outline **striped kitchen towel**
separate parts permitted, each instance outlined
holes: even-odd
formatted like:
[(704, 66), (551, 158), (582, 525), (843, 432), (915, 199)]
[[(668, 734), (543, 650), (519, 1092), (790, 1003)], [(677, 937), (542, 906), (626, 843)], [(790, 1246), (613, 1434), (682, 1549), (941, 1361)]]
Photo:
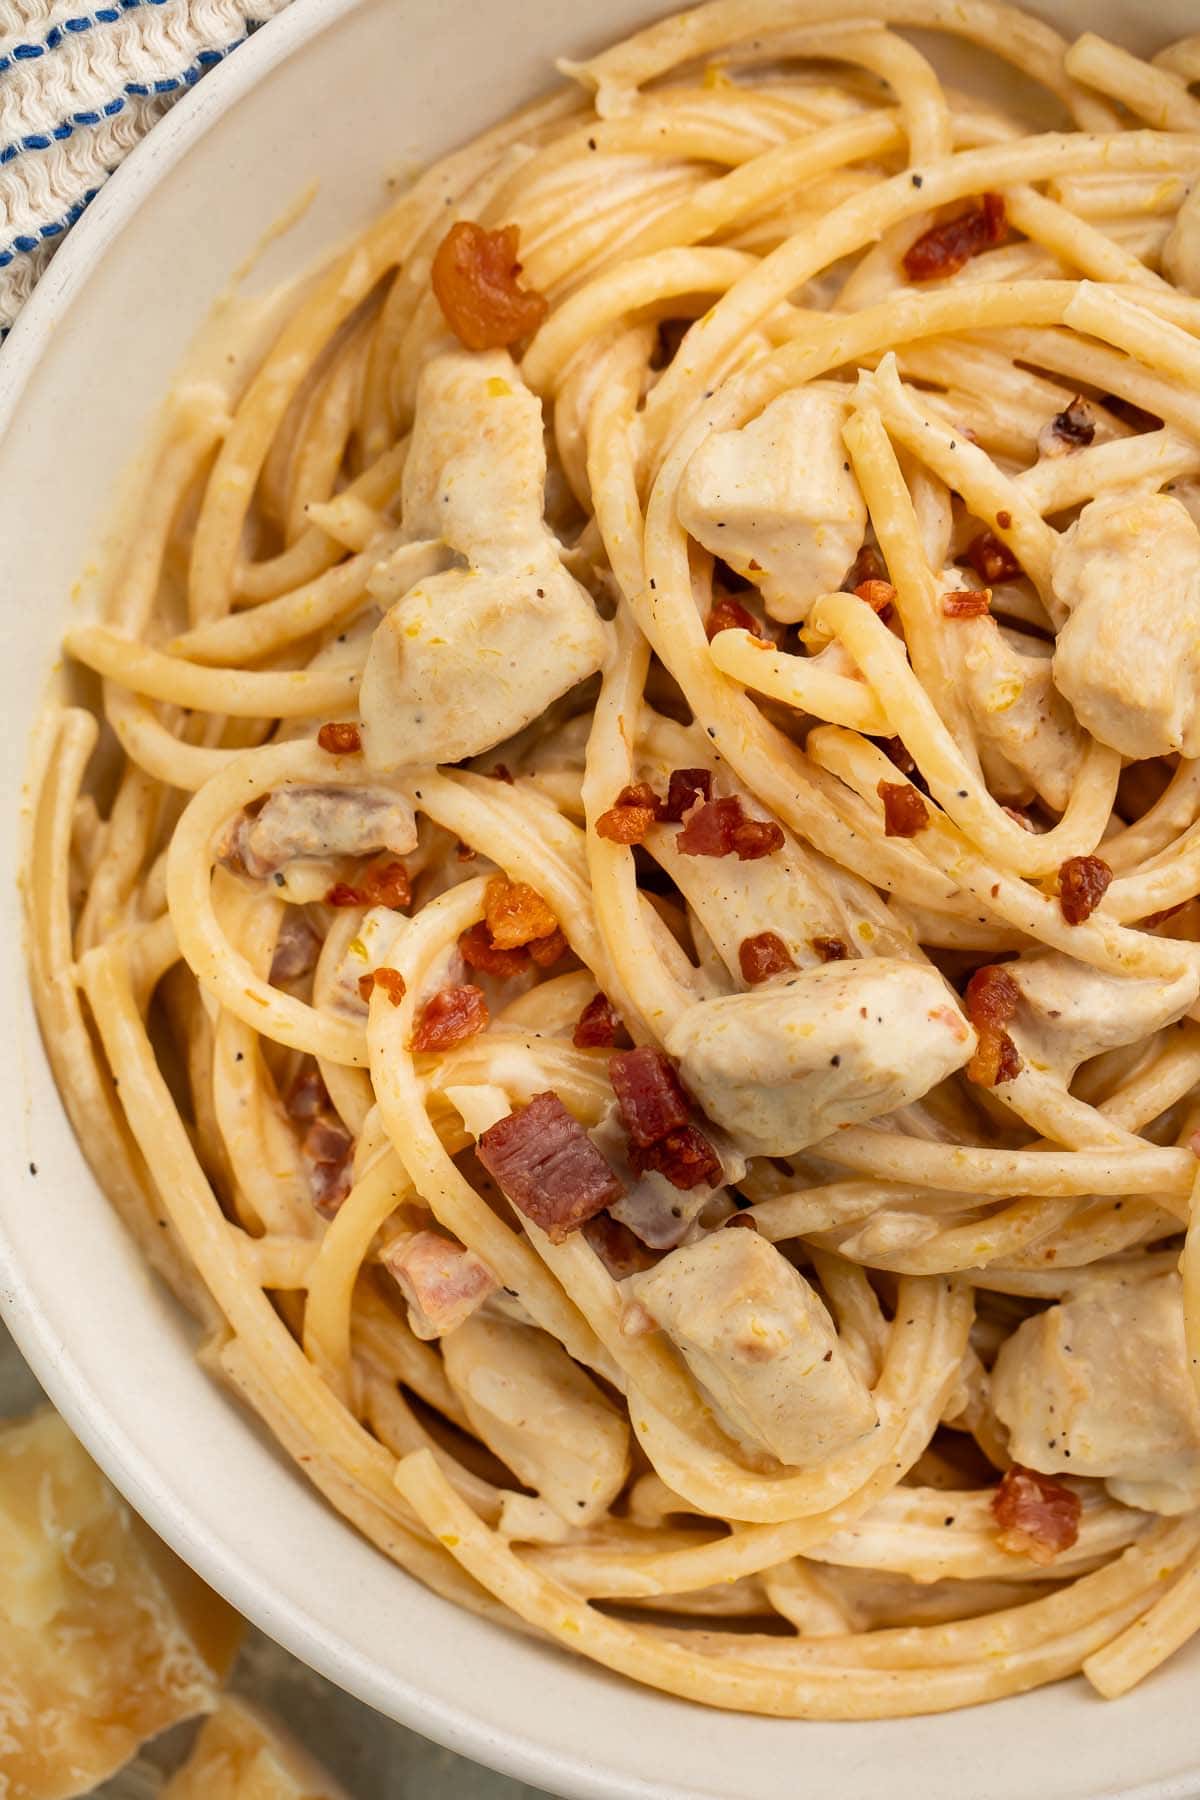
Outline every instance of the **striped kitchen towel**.
[(176, 99), (289, 0), (95, 0), (0, 0), (0, 336), (9, 328), (58, 244), (126, 153)]

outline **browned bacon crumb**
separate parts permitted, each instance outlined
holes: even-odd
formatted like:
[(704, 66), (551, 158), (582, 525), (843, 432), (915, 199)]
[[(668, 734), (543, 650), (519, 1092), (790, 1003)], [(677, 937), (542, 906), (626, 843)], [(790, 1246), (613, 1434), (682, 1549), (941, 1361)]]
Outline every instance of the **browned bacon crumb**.
[(552, 966), (570, 951), (568, 941), (562, 930), (556, 927), (554, 931), (530, 942), (526, 948), (530, 958), (537, 967), (547, 968)]
[(1004, 1548), (1016, 1554), (1024, 1554), (1039, 1565), (1050, 1566), (1061, 1552), (1072, 1547), (1078, 1539), (1082, 1507), (1080, 1495), (1038, 1471), (1014, 1464), (1005, 1473), (992, 1498), (991, 1507), (1000, 1530), (999, 1541)]
[(628, 845), (642, 843), (651, 827), (659, 817), (662, 802), (649, 783), (628, 785), (620, 791), (612, 807), (598, 817), (595, 828), (598, 836), (616, 843)]
[(986, 193), (961, 213), (934, 225), (915, 240), (903, 257), (904, 272), (909, 281), (920, 282), (948, 277), (963, 268), (968, 261), (985, 250), (1003, 243), (1007, 235), (1006, 211), (1003, 197), (995, 193)]
[(383, 966), (360, 977), (358, 983), (359, 992), (362, 999), (368, 1002), (373, 991), (377, 986), (387, 997), (393, 1006), (398, 1006), (404, 998), (406, 991), (406, 983), (401, 973), (393, 968), (387, 966)]
[(710, 640), (721, 631), (732, 629), (744, 630), (756, 636), (761, 636), (763, 629), (762, 622), (736, 599), (724, 596), (713, 605), (705, 622), (706, 635)]
[(817, 936), (810, 940), (811, 947), (824, 963), (845, 960), (850, 954), (849, 947), (841, 938), (834, 936)]
[(887, 580), (872, 578), (861, 582), (853, 589), (854, 595), (864, 601), (880, 618), (886, 618), (896, 598), (896, 590), (893, 584)]
[(320, 727), (317, 736), (318, 745), (322, 750), (334, 755), (347, 755), (361, 753), (362, 743), (359, 728), (354, 724), (346, 722), (328, 722)]
[(450, 1048), (482, 1031), (489, 1022), (488, 1008), (482, 990), (472, 984), (447, 986), (434, 994), (422, 1009), (412, 1041), (412, 1048), (417, 1051), (438, 1051)]
[(403, 909), (411, 903), (411, 884), (407, 869), (402, 862), (392, 861), (369, 866), (360, 873), (354, 884), (336, 882), (325, 894), (325, 903), (335, 907), (368, 906), (381, 906), (393, 909)]
[(885, 835), (910, 839), (929, 825), (929, 812), (922, 795), (908, 783), (893, 783), (882, 780), (877, 784), (877, 792), (883, 803)]
[(1113, 878), (1113, 870), (1102, 858), (1092, 855), (1068, 858), (1059, 869), (1059, 904), (1064, 919), (1071, 925), (1079, 925), (1088, 919), (1102, 900)]
[(662, 1051), (647, 1045), (615, 1054), (609, 1061), (609, 1074), (624, 1127), (635, 1145), (647, 1147), (688, 1121), (689, 1100), (672, 1060)]
[(847, 572), (843, 582), (843, 588), (850, 592), (856, 592), (863, 583), (872, 580), (886, 579), (887, 573), (884, 563), (875, 547), (869, 544), (864, 544)]
[(756, 860), (781, 848), (785, 841), (782, 829), (775, 822), (756, 819), (747, 815), (739, 796), (727, 796), (702, 804), (692, 812), (676, 838), (676, 847), (683, 854), (719, 857), (735, 853), (740, 860)]
[(546, 1233), (557, 1244), (624, 1194), (624, 1185), (553, 1090), (534, 1096), (528, 1104), (499, 1120), (478, 1138), (477, 1155), (514, 1207)]
[(613, 1048), (617, 1046), (623, 1031), (621, 1020), (606, 995), (599, 991), (584, 1007), (574, 1029), (572, 1042), (576, 1048)]
[(479, 921), (459, 937), (459, 950), (467, 966), (503, 979), (509, 979), (525, 971), (529, 965), (528, 952), (523, 948), (509, 950), (499, 947), (494, 943), (485, 921)]
[(1090, 407), (1084, 396), (1076, 395), (1064, 410), (1053, 416), (1037, 437), (1039, 450), (1045, 455), (1061, 455), (1091, 444), (1095, 436), (1096, 424)]
[(520, 948), (551, 934), (559, 927), (556, 915), (534, 888), (523, 882), (513, 882), (501, 875), (488, 881), (484, 898), (484, 918), (494, 944), (501, 949)]
[(775, 932), (767, 930), (746, 938), (740, 943), (738, 953), (740, 970), (744, 980), (751, 985), (759, 984), (782, 972), (793, 969), (796, 965), (784, 942)]
[(519, 231), (515, 223), (490, 231), (471, 221), (458, 221), (450, 228), (434, 255), (431, 272), (432, 288), (450, 329), (469, 350), (480, 351), (505, 347), (539, 328), (549, 309), (543, 294), (523, 288), (518, 280), (522, 265), (518, 259)]
[(977, 1047), (966, 1068), (968, 1079), (980, 1086), (991, 1087), (1014, 1078), (1023, 1066), (1015, 1045), (1004, 1027), (1014, 1018), (1020, 999), (1020, 991), (1014, 979), (1002, 965), (989, 965), (974, 971), (964, 995), (968, 1016), (977, 1034)]
[(980, 617), (988, 614), (991, 600), (991, 589), (986, 588), (979, 590), (957, 590), (945, 593), (942, 599), (942, 611), (946, 617), (954, 619), (966, 619)]
[(646, 1146), (631, 1142), (629, 1148), (630, 1165), (639, 1176), (649, 1170), (660, 1173), (675, 1187), (683, 1191), (690, 1191), (701, 1186), (718, 1187), (724, 1179), (723, 1168), (719, 1157), (707, 1137), (695, 1125), (685, 1124)]
[(660, 816), (667, 822), (680, 822), (688, 811), (699, 801), (708, 801), (711, 797), (713, 776), (709, 770), (701, 768), (683, 768), (670, 771), (667, 799)]
[(991, 586), (1020, 577), (1024, 571), (1010, 548), (992, 532), (984, 530), (973, 538), (967, 546), (965, 553), (966, 559), (985, 583)]

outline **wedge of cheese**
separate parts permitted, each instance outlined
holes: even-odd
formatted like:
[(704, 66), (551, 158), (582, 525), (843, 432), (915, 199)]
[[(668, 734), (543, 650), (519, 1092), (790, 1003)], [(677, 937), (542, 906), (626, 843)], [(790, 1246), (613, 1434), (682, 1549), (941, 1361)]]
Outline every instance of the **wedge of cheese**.
[(241, 1701), (227, 1696), (200, 1732), (189, 1760), (166, 1785), (159, 1800), (269, 1800), (348, 1800), (345, 1793), (282, 1728), (277, 1721)]
[(62, 1800), (85, 1793), (120, 1768), (146, 1739), (182, 1720), (213, 1709), (237, 1651), (242, 1628), (239, 1618), (140, 1524), (55, 1414), (47, 1409), (22, 1422), (0, 1426), (0, 1800)]

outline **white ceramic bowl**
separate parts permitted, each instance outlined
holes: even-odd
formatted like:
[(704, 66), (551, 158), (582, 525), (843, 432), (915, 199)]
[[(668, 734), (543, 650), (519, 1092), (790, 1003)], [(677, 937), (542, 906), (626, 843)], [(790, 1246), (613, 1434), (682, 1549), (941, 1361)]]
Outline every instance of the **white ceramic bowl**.
[[(118, 172), (64, 247), (0, 356), (0, 566), (7, 628), (0, 681), (6, 791), (1, 816), (5, 889), (0, 1011), (10, 1022), (10, 1072), (0, 1091), (0, 1308), (55, 1403), (131, 1502), (187, 1561), (271, 1636), (368, 1703), (455, 1749), (562, 1795), (653, 1800), (793, 1800), (808, 1794), (862, 1800), (887, 1792), (895, 1800), (1193, 1800), (1200, 1791), (1199, 1645), (1121, 1703), (1104, 1705), (1080, 1681), (952, 1716), (860, 1725), (788, 1723), (710, 1712), (636, 1687), (451, 1608), (387, 1562), (326, 1507), (231, 1399), (194, 1364), (189, 1326), (147, 1273), (93, 1182), (60, 1108), (27, 999), (15, 886), (20, 788), (28, 738), (76, 582), (101, 532), (117, 475), (133, 456), (176, 366), (219, 292), (304, 188), (319, 183), (312, 206), (258, 267), (260, 283), (300, 271), (363, 223), (384, 201), (383, 175), (401, 174), (507, 111), (546, 82), (551, 57), (597, 47), (655, 10), (643, 0), (300, 0), (197, 88)], [(1066, 26), (1159, 41), (1200, 25), (1198, 1), (1063, 0), (1040, 9)]]

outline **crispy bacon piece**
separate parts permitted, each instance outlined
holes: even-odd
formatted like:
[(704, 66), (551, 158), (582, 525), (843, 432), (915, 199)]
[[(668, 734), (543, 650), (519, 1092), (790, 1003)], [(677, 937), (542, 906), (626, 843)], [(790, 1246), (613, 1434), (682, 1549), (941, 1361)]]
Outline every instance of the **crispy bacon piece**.
[(1162, 429), (1164, 422), (1161, 417), (1118, 395), (1110, 393), (1101, 396), (1101, 403), (1106, 410), (1136, 431), (1141, 432)]
[(991, 586), (1020, 577), (1023, 573), (1021, 566), (1010, 548), (992, 532), (985, 530), (973, 537), (966, 549), (965, 557), (984, 582)]
[(993, 193), (986, 193), (960, 214), (934, 225), (915, 240), (903, 257), (903, 266), (906, 277), (914, 283), (947, 277), (959, 271), (971, 259), (985, 250), (1003, 243), (1007, 235), (1006, 211), (1003, 196)]
[(835, 936), (817, 936), (810, 940), (811, 947), (824, 963), (847, 959), (850, 953), (849, 948), (843, 940)]
[(623, 1123), (634, 1146), (647, 1147), (686, 1123), (689, 1115), (689, 1100), (671, 1060), (664, 1052), (653, 1047), (643, 1046), (613, 1055), (609, 1063), (609, 1073)]
[(330, 887), (324, 897), (325, 903), (336, 908), (348, 908), (365, 904), (362, 896), (357, 888), (343, 882), (337, 882)]
[(667, 799), (661, 813), (661, 818), (668, 822), (681, 822), (685, 814), (699, 801), (708, 801), (711, 797), (713, 776), (709, 770), (701, 768), (683, 768), (670, 771)]
[(862, 581), (851, 591), (868, 605), (881, 619), (887, 616), (896, 598), (896, 589), (892, 583), (884, 579), (871, 578)]
[(382, 864), (371, 865), (360, 874), (355, 884), (335, 883), (325, 894), (325, 903), (335, 907), (368, 906), (381, 906), (397, 910), (407, 907), (411, 901), (411, 882), (405, 865), (397, 860)]
[(334, 1217), (350, 1191), (354, 1141), (339, 1120), (331, 1113), (323, 1111), (314, 1118), (301, 1143), (301, 1155), (307, 1170), (314, 1205), (319, 1213), (328, 1220)]
[(909, 783), (892, 783), (882, 780), (877, 785), (877, 792), (883, 803), (885, 835), (906, 838), (911, 838), (929, 825), (929, 813), (921, 794)]
[(888, 574), (876, 547), (864, 543), (844, 579), (843, 586), (845, 590), (854, 593), (867, 581), (886, 579)]
[(621, 1020), (605, 994), (598, 992), (585, 1006), (575, 1027), (572, 1041), (576, 1048), (612, 1048), (617, 1045), (623, 1032)]
[(1084, 855), (1067, 859), (1060, 867), (1058, 876), (1060, 909), (1066, 922), (1071, 925), (1081, 924), (1089, 918), (1103, 898), (1113, 878), (1113, 872), (1110, 866), (1098, 856)]
[(356, 725), (346, 722), (329, 722), (321, 726), (317, 735), (317, 741), (320, 748), (333, 755), (344, 755), (360, 753), (363, 748), (359, 729)]
[(479, 921), (459, 937), (459, 949), (466, 965), (505, 980), (525, 972), (529, 964), (529, 955), (525, 949), (502, 949), (495, 945), (485, 922)]
[(387, 966), (383, 966), (360, 977), (358, 981), (359, 996), (368, 1004), (371, 996), (377, 986), (385, 993), (393, 1006), (398, 1006), (403, 999), (407, 990), (405, 981), (400, 972)]
[(298, 979), (315, 966), (321, 947), (321, 940), (308, 922), (302, 910), (297, 907), (287, 907), (284, 912), (272, 959), (270, 981), (276, 985)]
[(1020, 999), (1020, 991), (1014, 979), (1002, 965), (989, 965), (975, 971), (967, 985), (964, 996), (968, 1016), (977, 1033), (977, 1047), (966, 1068), (968, 1079), (980, 1086), (991, 1087), (1014, 1078), (1023, 1065), (1012, 1038), (1004, 1028), (1014, 1018)]
[(629, 1227), (614, 1218), (607, 1212), (601, 1212), (583, 1224), (582, 1234), (601, 1260), (612, 1279), (619, 1281), (654, 1266), (657, 1258), (645, 1248)]
[(494, 944), (501, 949), (513, 949), (525, 946), (556, 931), (558, 924), (556, 916), (535, 889), (523, 882), (513, 882), (501, 875), (488, 881), (484, 898), (484, 918)]
[(546, 1232), (553, 1243), (559, 1243), (623, 1194), (623, 1183), (554, 1091), (534, 1095), (528, 1105), (516, 1110), (489, 1127), (477, 1141), (477, 1155), (514, 1207)]
[(318, 1068), (314, 1065), (304, 1069), (297, 1076), (289, 1089), (284, 1102), (287, 1115), (295, 1121), (309, 1122), (329, 1107), (329, 1096)]
[(700, 1186), (717, 1187), (723, 1182), (724, 1174), (720, 1159), (707, 1137), (695, 1125), (686, 1124), (646, 1147), (631, 1142), (629, 1149), (630, 1165), (639, 1176), (649, 1170), (660, 1173), (677, 1189), (688, 1192)]
[(989, 587), (979, 590), (957, 590), (945, 593), (942, 599), (942, 609), (944, 616), (953, 619), (966, 619), (980, 617), (988, 614), (992, 596)]
[(520, 286), (519, 228), (512, 224), (490, 231), (471, 221), (458, 221), (451, 227), (435, 252), (431, 272), (432, 289), (451, 330), (468, 349), (479, 351), (502, 348), (535, 331), (545, 318), (549, 304), (542, 294)]
[(660, 818), (663, 802), (647, 782), (624, 786), (612, 806), (596, 820), (596, 831), (598, 836), (620, 844), (639, 844), (643, 842), (650, 828)]
[(564, 933), (557, 927), (551, 933), (530, 942), (527, 947), (527, 952), (534, 964), (542, 968), (550, 967), (569, 951), (569, 945)]
[(710, 642), (719, 632), (730, 629), (742, 629), (756, 636), (762, 636), (763, 630), (762, 622), (736, 599), (726, 596), (716, 602), (711, 609), (705, 622), (706, 634)]
[(767, 930), (746, 938), (739, 944), (738, 959), (743, 980), (752, 985), (759, 984), (782, 972), (795, 968), (795, 963), (783, 940), (773, 931)]
[(1038, 434), (1038, 448), (1042, 455), (1062, 455), (1076, 449), (1090, 445), (1094, 441), (1096, 427), (1091, 408), (1082, 395), (1076, 395), (1065, 409), (1051, 418)]
[(785, 840), (782, 829), (773, 822), (758, 820), (747, 815), (739, 796), (726, 796), (703, 804), (693, 811), (677, 836), (676, 847), (683, 854), (719, 857), (735, 853), (740, 860), (756, 860), (781, 848)]
[(1015, 1463), (1005, 1473), (991, 1500), (992, 1512), (1000, 1528), (999, 1541), (1004, 1548), (1016, 1554), (1024, 1554), (1039, 1565), (1050, 1566), (1061, 1552), (1072, 1547), (1078, 1539), (1082, 1505), (1079, 1495), (1046, 1475)]
[(438, 1051), (450, 1048), (485, 1029), (489, 1021), (488, 1009), (483, 991), (472, 984), (447, 986), (435, 993), (422, 1009), (412, 1041), (412, 1049), (419, 1051)]
[(438, 1232), (426, 1230), (396, 1237), (381, 1251), (381, 1262), (398, 1284), (410, 1310), (410, 1323), (416, 1336), (426, 1340), (442, 1337), (464, 1322), (501, 1285), (486, 1264), (472, 1251)]

